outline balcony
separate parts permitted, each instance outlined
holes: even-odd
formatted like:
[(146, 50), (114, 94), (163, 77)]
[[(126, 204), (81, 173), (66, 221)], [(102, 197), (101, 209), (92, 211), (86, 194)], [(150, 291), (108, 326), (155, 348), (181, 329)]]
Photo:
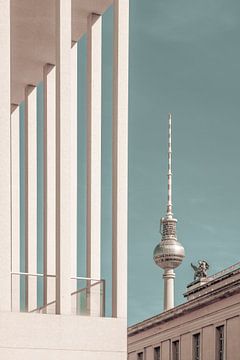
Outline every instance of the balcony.
[[(12, 312), (21, 312), (47, 314), (56, 314), (56, 275), (33, 274), (21, 272), (12, 272), (11, 277), (11, 285), (12, 289), (11, 296), (11, 308)], [(74, 315), (98, 317), (105, 317), (105, 280), (101, 279), (95, 279), (83, 277), (73, 277), (70, 279), (71, 283), (71, 314)]]

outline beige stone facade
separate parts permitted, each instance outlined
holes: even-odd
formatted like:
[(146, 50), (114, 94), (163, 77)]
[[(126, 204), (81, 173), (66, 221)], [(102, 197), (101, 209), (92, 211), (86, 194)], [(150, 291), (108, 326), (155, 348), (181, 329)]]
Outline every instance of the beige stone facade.
[(128, 360), (240, 360), (240, 263), (239, 263), (213, 276), (208, 277), (204, 282), (196, 281), (189, 285), (186, 292), (187, 302), (163, 313), (128, 328)]

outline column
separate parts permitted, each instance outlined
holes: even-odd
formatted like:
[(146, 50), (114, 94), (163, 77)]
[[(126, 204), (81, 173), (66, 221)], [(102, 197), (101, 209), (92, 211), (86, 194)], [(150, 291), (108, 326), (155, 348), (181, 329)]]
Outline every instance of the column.
[(10, 171), (10, 0), (0, 0), (0, 46), (1, 50), (0, 65), (0, 77), (1, 81), (0, 92), (0, 132), (1, 136), (0, 147), (0, 187), (1, 191), (0, 202), (0, 274), (0, 285), (1, 289), (0, 294), (0, 311), (11, 311), (11, 245), (11, 207), (10, 186), (11, 182)]
[[(102, 21), (101, 16), (94, 14), (88, 15), (87, 28), (87, 277), (100, 280), (101, 272), (100, 268), (101, 264), (101, 176), (101, 72), (101, 55)], [(90, 295), (90, 313), (93, 315), (100, 315), (100, 285), (91, 288)], [(91, 285), (95, 284), (92, 280)]]
[(71, 170), (71, 97), (70, 93), (71, 89), (71, 76), (70, 72), (71, 66), (71, 1), (67, 0), (58, 0), (55, 2), (56, 10), (56, 277), (56, 312), (59, 314), (69, 314), (71, 311), (71, 296), (70, 298), (71, 286), (70, 280), (71, 272), (71, 243), (70, 239), (71, 233), (71, 204), (71, 181), (70, 183)]
[[(11, 268), (12, 272), (20, 272), (20, 171), (19, 142), (19, 105), (12, 105), (11, 122), (11, 178), (12, 194), (11, 193), (12, 202), (12, 264)], [(20, 311), (20, 275), (12, 275), (12, 311)]]
[[(56, 70), (54, 65), (50, 64), (45, 64), (43, 71), (44, 101), (44, 275), (45, 273), (44, 282), (44, 306), (56, 300), (55, 282), (55, 278), (50, 277), (46, 277), (46, 275), (56, 275), (56, 216), (56, 161), (55, 163), (56, 155), (56, 84)], [(45, 311), (48, 312), (49, 308)]]
[(128, 190), (128, 49), (129, 7), (129, 0), (114, 0), (114, 53), (113, 76), (113, 144), (112, 148), (113, 154), (113, 162), (112, 169), (113, 173), (112, 184), (112, 270), (112, 311), (114, 317), (127, 318), (127, 214), (128, 206), (127, 202)]
[[(28, 85), (25, 90), (25, 159), (26, 163), (25, 172), (25, 224), (25, 273), (37, 274), (37, 97), (36, 86)], [(26, 276), (26, 310), (31, 311), (37, 308), (37, 276)]]
[(154, 359), (155, 355), (154, 352), (154, 348), (153, 346), (149, 346), (145, 348), (145, 356), (146, 360), (156, 360)]
[[(231, 317), (227, 319), (225, 327), (224, 335), (225, 337), (224, 341), (225, 351), (225, 358), (229, 360), (238, 360), (240, 351), (240, 343), (239, 338), (240, 330), (240, 317), (238, 316), (234, 316), (236, 317)], [(216, 354), (216, 349), (214, 354), (218, 355), (220, 354)]]
[[(71, 256), (71, 263), (72, 265), (71, 274), (73, 277), (77, 277), (77, 49), (78, 47), (77, 42), (73, 42), (71, 50), (71, 125), (71, 174), (70, 178), (71, 184), (71, 249), (72, 251)], [(72, 299), (72, 306), (74, 305), (73, 313), (76, 313), (78, 301), (78, 295), (74, 295), (75, 299)], [(77, 280), (72, 280), (71, 289), (72, 293), (77, 290)]]
[(161, 359), (164, 360), (169, 360), (171, 355), (171, 342), (170, 340), (166, 340), (161, 343)]

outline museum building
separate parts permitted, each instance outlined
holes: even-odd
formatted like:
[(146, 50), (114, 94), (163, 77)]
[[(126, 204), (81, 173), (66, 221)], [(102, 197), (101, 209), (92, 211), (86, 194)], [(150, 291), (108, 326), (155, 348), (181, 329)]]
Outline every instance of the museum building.
[(186, 302), (151, 318), (147, 319), (128, 328), (128, 360), (240, 360), (240, 263), (238, 263), (212, 276), (196, 280), (187, 286), (187, 290), (184, 296), (187, 300)]

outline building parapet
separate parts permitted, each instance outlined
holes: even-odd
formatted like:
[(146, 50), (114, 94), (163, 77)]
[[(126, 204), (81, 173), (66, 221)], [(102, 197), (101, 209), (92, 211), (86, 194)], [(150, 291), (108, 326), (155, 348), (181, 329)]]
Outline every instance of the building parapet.
[(189, 300), (191, 300), (195, 298), (203, 295), (219, 287), (222, 287), (224, 281), (224, 285), (229, 283), (233, 281), (235, 281), (236, 277), (240, 278), (240, 262), (237, 263), (213, 275), (194, 281), (187, 286), (187, 290), (184, 294), (184, 298), (185, 297)]
[[(240, 292), (240, 262), (208, 278), (212, 280), (210, 280), (200, 285), (197, 289), (194, 287), (195, 292), (200, 289), (205, 291), (199, 292), (198, 296), (191, 297), (188, 301), (169, 310), (138, 323), (129, 327), (128, 330), (128, 336), (130, 337), (135, 335), (148, 329), (155, 327), (191, 312), (192, 312), (207, 305), (209, 305), (219, 300), (233, 295)], [(192, 285), (194, 286), (196, 282), (193, 282)]]

